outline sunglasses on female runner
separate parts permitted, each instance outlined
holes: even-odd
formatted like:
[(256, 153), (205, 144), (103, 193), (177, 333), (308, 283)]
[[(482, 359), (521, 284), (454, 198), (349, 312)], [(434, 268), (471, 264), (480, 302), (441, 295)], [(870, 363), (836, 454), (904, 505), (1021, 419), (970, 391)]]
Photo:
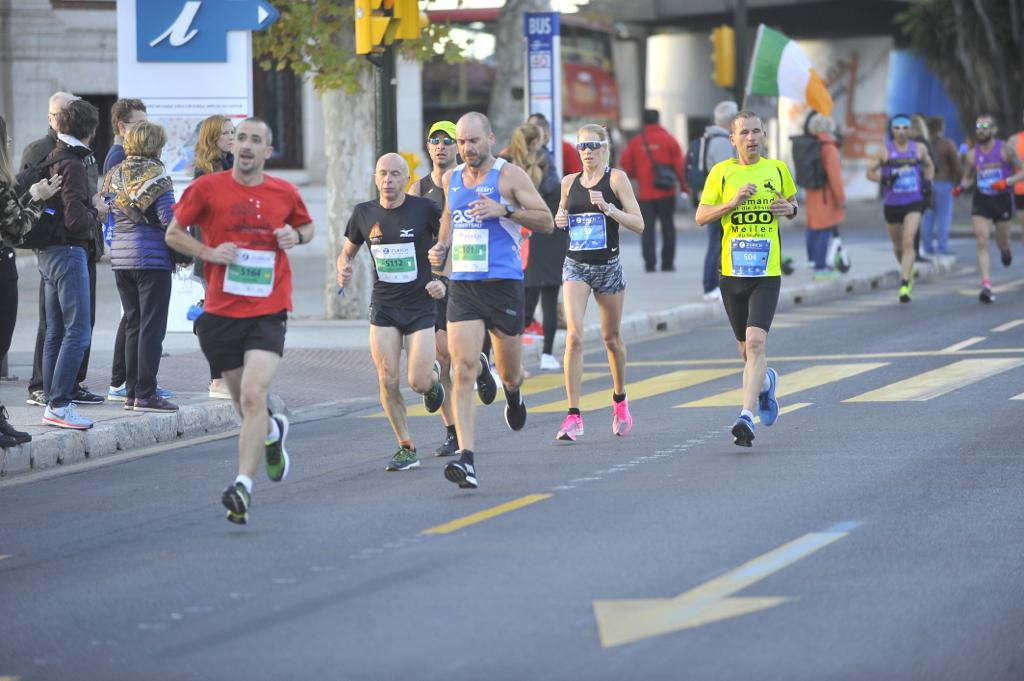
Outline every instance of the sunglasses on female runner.
[(451, 138), (447, 137), (443, 138), (437, 137), (432, 137), (428, 139), (429, 143), (433, 145), (443, 144), (447, 146), (455, 145), (455, 140)]
[(607, 141), (585, 141), (576, 143), (576, 148), (578, 151), (587, 150), (597, 150), (607, 145)]

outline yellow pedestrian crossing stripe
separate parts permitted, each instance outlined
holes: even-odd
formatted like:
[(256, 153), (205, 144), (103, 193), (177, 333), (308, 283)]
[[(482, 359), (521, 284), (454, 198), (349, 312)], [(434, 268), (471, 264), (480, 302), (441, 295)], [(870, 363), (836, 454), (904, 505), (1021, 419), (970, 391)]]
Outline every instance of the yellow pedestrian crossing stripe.
[[(627, 383), (627, 394), (630, 400), (634, 401), (679, 390), (728, 376), (741, 374), (742, 368), (730, 368), (728, 369), (711, 369), (679, 370), (658, 376), (634, 382)], [(580, 408), (583, 412), (612, 407), (610, 386), (603, 390), (586, 394), (581, 397)], [(530, 413), (559, 413), (567, 409), (567, 401), (563, 398), (536, 407), (528, 406)]]
[(1011, 358), (1001, 359), (967, 359), (905, 379), (845, 400), (845, 402), (885, 402), (926, 401), (1014, 368), (1024, 365), (1024, 359)]
[[(795, 403), (781, 406), (779, 410), (779, 415), (784, 415), (813, 405), (814, 403), (804, 402)], [(755, 416), (753, 420), (755, 424), (761, 424), (760, 416)]]
[[(1020, 279), (993, 286), (991, 290), (996, 294), (1009, 292), (1024, 287), (1024, 279)], [(977, 296), (980, 290), (980, 286), (975, 288), (968, 288), (960, 289), (959, 293), (962, 295), (971, 296)]]
[(941, 350), (942, 353), (955, 353), (981, 342), (987, 338), (983, 336), (976, 336), (964, 340), (949, 346)]
[[(564, 374), (560, 373), (546, 373), (530, 377), (522, 384), (521, 395), (526, 396), (549, 391), (558, 388), (562, 388), (564, 393)], [(407, 406), (407, 417), (437, 416), (437, 414), (428, 414), (421, 401)], [(608, 375), (608, 371), (585, 371), (582, 376), (583, 382)], [(387, 415), (382, 411), (364, 417), (368, 418), (383, 418)], [(496, 403), (503, 398), (503, 394), (499, 383)], [(451, 395), (445, 398), (450, 399)]]
[[(889, 365), (887, 363), (857, 363), (853, 364), (817, 365), (790, 373), (780, 375), (776, 396), (782, 397), (854, 376)], [(734, 407), (742, 403), (742, 388), (737, 388), (712, 396), (678, 405), (674, 408), (713, 407)]]
[(1011, 400), (1024, 400), (1024, 393), (1021, 393), (1011, 398)]

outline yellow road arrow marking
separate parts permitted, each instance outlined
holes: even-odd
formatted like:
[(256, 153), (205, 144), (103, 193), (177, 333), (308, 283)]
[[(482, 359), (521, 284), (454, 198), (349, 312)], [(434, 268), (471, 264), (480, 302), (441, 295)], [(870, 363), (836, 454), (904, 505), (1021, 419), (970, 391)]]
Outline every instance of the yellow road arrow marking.
[[(627, 384), (627, 396), (633, 402), (640, 399), (651, 397), (696, 385), (723, 377), (740, 373), (740, 368), (723, 369), (680, 370)], [(612, 407), (610, 386), (607, 390), (589, 393), (581, 397), (580, 408), (583, 412)], [(567, 402), (563, 399), (528, 409), (532, 413), (557, 413), (567, 410)]]
[(972, 359), (962, 360), (938, 369), (925, 372), (909, 378), (848, 399), (843, 402), (883, 402), (926, 401), (1014, 368), (1024, 365), (1024, 359)]
[(822, 532), (806, 534), (674, 598), (662, 599), (598, 600), (592, 602), (602, 647), (609, 648), (730, 618), (748, 614), (780, 605), (790, 599), (783, 597), (731, 597), (736, 593), (760, 581), (791, 564), (848, 535), (860, 523), (853, 522), (839, 524)]
[[(886, 366), (888, 363), (857, 363), (855, 364), (817, 365), (789, 373), (784, 373), (780, 375), (776, 396), (783, 397)], [(735, 389), (709, 397), (678, 405), (674, 408), (713, 407), (737, 406), (742, 403), (742, 389)]]

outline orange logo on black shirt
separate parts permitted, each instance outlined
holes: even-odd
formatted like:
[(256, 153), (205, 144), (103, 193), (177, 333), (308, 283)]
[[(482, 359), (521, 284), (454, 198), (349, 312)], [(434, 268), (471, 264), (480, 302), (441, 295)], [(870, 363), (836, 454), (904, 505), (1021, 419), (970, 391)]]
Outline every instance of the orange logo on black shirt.
[(382, 241), (383, 237), (382, 232), (380, 228), (379, 223), (375, 223), (369, 233), (368, 240), (373, 244), (378, 244)]

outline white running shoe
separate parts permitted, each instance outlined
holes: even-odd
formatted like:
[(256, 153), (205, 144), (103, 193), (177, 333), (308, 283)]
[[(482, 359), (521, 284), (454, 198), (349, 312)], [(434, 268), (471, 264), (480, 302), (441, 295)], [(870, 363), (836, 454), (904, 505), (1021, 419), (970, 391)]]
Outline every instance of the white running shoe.
[(543, 371), (560, 371), (562, 367), (556, 358), (550, 354), (541, 354), (540, 369)]

